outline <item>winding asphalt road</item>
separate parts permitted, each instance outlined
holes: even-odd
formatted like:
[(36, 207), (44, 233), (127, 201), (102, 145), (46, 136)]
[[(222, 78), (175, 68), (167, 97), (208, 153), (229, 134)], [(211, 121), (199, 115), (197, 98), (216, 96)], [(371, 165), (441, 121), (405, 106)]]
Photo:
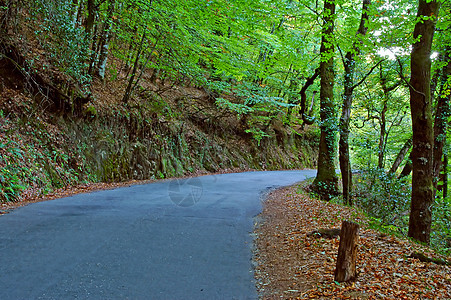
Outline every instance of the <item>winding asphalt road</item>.
[(97, 192), (33, 204), (16, 210), (0, 217), (0, 299), (257, 299), (252, 266), (252, 241), (253, 219), (261, 210), (261, 198), (269, 189), (292, 184), (315, 175), (315, 170), (295, 171), (253, 172), (205, 176), (191, 179), (167, 181)]

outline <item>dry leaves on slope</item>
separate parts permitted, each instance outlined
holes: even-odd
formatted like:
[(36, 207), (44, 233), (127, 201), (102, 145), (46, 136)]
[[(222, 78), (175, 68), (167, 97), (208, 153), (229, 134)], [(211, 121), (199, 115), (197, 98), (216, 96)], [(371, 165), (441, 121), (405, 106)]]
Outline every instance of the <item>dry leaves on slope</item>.
[[(431, 263), (424, 263), (408, 257), (415, 250), (432, 257), (437, 256), (429, 249), (399, 238), (387, 235), (368, 229), (367, 223), (363, 215), (356, 210), (310, 198), (308, 194), (294, 186), (271, 193), (264, 204), (264, 208), (256, 228), (255, 272), (258, 289), (263, 299), (291, 299), (295, 298), (306, 299), (451, 299), (451, 266), (442, 266)], [(307, 234), (320, 228), (340, 228), (342, 220), (350, 220), (358, 222), (361, 226), (357, 266), (359, 274), (355, 282), (341, 284), (334, 282), (334, 272), (339, 242), (339, 238), (331, 239), (319, 238)]]

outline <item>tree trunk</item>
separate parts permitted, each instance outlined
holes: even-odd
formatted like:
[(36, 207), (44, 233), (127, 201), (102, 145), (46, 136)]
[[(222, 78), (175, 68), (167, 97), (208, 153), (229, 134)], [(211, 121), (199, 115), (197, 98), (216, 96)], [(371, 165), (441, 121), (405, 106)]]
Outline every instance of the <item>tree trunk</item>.
[(335, 0), (326, 0), (324, 4), (324, 21), (322, 33), (322, 39), (320, 51), (321, 55), (320, 70), (321, 81), (320, 88), (320, 97), (321, 109), (320, 113), (321, 123), (321, 135), (320, 139), (317, 175), (313, 183), (313, 189), (324, 199), (329, 200), (334, 196), (339, 195), (338, 186), (338, 179), (335, 170), (336, 144), (336, 116), (334, 100), (334, 50), (333, 39), (335, 12)]
[(98, 44), (99, 44), (96, 37), (97, 37), (97, 33), (98, 27), (96, 24), (94, 27), (94, 31), (91, 40), (92, 40), (91, 51), (91, 56), (89, 64), (88, 73), (88, 74), (92, 75), (93, 73), (93, 68), (95, 65), (97, 57), (97, 52)]
[[(343, 200), (345, 204), (352, 205), (352, 200), (350, 196), (350, 193), (352, 189), (352, 175), (349, 151), (349, 134), (350, 132), (349, 127), (352, 104), (354, 87), (355, 59), (356, 55), (358, 56), (360, 52), (359, 43), (354, 42), (352, 50), (346, 53), (344, 61), (344, 67), (345, 71), (343, 101), (339, 127), (340, 131), (339, 148), (339, 159), (343, 190)], [(366, 33), (368, 29), (368, 8), (370, 4), (371, 0), (363, 0), (361, 19), (357, 34), (359, 37), (359, 41)]]
[(95, 8), (95, 0), (87, 0), (87, 5), (88, 15), (86, 20), (85, 29), (85, 30), (89, 37), (90, 36), (92, 32), (94, 26), (96, 13)]
[(442, 196), (443, 198), (447, 198), (448, 190), (448, 155), (446, 154), (443, 156), (442, 171), (440, 174), (440, 178), (441, 184), (437, 186), (437, 190), (443, 191), (442, 192)]
[(340, 241), (337, 260), (334, 280), (338, 282), (345, 282), (356, 278), (357, 273), (356, 272), (357, 247), (359, 238), (358, 233), (359, 229), (359, 225), (355, 223), (347, 221), (343, 221), (340, 233)]
[(432, 110), (430, 86), (431, 72), (431, 49), (435, 27), (439, 9), (439, 3), (435, 0), (429, 2), (426, 0), (419, 0), (417, 19), (413, 35), (414, 39), (420, 38), (412, 47), (411, 60), (410, 102), (412, 121), (413, 141), (412, 158), (413, 168), (412, 187), (411, 208), (409, 222), (408, 236), (429, 245), (432, 219), (432, 206), (434, 199), (433, 168), (433, 146), (434, 140), (432, 122)]
[(79, 1), (78, 9), (76, 17), (75, 22), (76, 27), (80, 26), (82, 23), (84, 7), (84, 1), (82, 0)]
[(146, 67), (153, 56), (153, 54), (160, 40), (161, 36), (159, 36), (156, 40), (152, 48), (149, 52), (148, 56), (143, 66), (142, 64), (141, 71), (132, 88), (132, 91), (138, 84), (143, 74)]
[[(308, 78), (307, 79), (305, 83), (301, 89), (300, 94), (301, 98), (300, 103), (300, 110), (299, 114), (301, 115), (303, 122), (303, 127), (305, 123), (310, 125), (314, 123), (307, 118), (307, 111), (306, 107), (307, 103), (307, 97), (306, 92), (309, 87), (313, 84), (316, 79), (320, 74), (320, 68), (316, 68), (314, 74)], [(290, 113), (291, 115), (291, 110)]]
[(107, 17), (105, 21), (104, 26), (100, 40), (100, 53), (97, 70), (96, 74), (102, 79), (106, 78), (105, 77), (106, 64), (107, 62), (109, 48), (109, 44), (111, 37), (111, 29), (112, 21), (114, 10), (115, 0), (110, 0)]
[(409, 138), (405, 143), (399, 152), (389, 172), (389, 174), (394, 174), (404, 159), (407, 153), (412, 146), (412, 138)]
[(384, 99), (383, 106), (379, 120), (380, 126), (380, 132), (378, 150), (378, 168), (380, 169), (384, 169), (385, 148), (386, 142), (386, 137), (387, 133), (386, 126), (386, 113), (388, 109), (387, 104), (388, 99)]
[(413, 166), (412, 163), (412, 152), (411, 152), (403, 169), (398, 177), (398, 179), (400, 179), (409, 175), (412, 171)]
[(384, 75), (382, 71), (382, 64), (380, 67), (380, 82), (384, 97), (383, 106), (379, 119), (380, 127), (380, 133), (378, 149), (378, 169), (385, 169), (385, 158), (386, 142), (388, 137), (387, 128), (386, 114), (388, 110), (388, 104), (390, 100), (390, 92), (394, 91), (400, 84), (400, 81), (396, 83), (391, 86), (387, 86), (387, 79)]
[(73, 4), (72, 11), (70, 12), (72, 15), (72, 22), (74, 29), (77, 25), (77, 21), (79, 5), (78, 0), (72, 0), (72, 6)]
[(134, 80), (139, 63), (140, 55), (141, 54), (143, 45), (146, 38), (146, 32), (144, 32), (139, 46), (137, 50), (136, 58), (134, 64), (133, 70), (128, 84), (122, 100), (123, 103), (127, 103), (131, 95)]
[[(449, 103), (451, 95), (445, 92), (446, 88), (446, 83), (450, 74), (451, 76), (451, 47), (448, 47), (445, 51), (444, 59), (447, 65), (443, 67), (442, 71), (440, 87), (440, 93), (438, 97), (435, 117), (434, 126), (434, 139), (433, 162), (433, 174), (434, 178), (438, 179), (442, 168), (442, 163), (443, 149), (445, 144), (446, 138), (446, 134), (448, 122), (448, 118), (450, 115), (450, 108)], [(437, 180), (434, 180), (435, 187), (437, 187)]]

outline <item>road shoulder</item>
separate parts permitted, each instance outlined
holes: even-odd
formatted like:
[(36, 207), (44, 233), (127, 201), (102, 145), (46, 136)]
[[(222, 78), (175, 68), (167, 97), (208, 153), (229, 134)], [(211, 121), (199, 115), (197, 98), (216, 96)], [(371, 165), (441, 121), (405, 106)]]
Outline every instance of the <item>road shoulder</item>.
[[(451, 267), (421, 262), (416, 259), (407, 257), (416, 250), (431, 257), (438, 257), (430, 249), (420, 246), (409, 241), (368, 229), (368, 223), (364, 215), (353, 209), (311, 198), (302, 188), (302, 184), (273, 191), (265, 200), (262, 214), (256, 219), (258, 223), (254, 233), (256, 237), (254, 258), (256, 266), (255, 271), (257, 288), (262, 299), (297, 298), (329, 299), (333, 296), (338, 299), (373, 299), (378, 298), (403, 299), (414, 299), (418, 297), (425, 299), (451, 299)], [(359, 274), (355, 282), (344, 284), (335, 283), (333, 279), (339, 242), (339, 238), (326, 238), (308, 234), (321, 228), (340, 228), (342, 220), (353, 220), (361, 224), (357, 269)]]

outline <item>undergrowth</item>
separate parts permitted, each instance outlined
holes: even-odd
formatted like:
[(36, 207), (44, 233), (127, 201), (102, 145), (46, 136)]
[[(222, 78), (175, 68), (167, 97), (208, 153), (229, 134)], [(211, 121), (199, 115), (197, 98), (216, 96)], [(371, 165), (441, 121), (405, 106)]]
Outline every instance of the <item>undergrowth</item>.
[[(409, 222), (410, 205), (411, 195), (411, 181), (410, 177), (406, 177), (399, 179), (394, 175), (387, 174), (384, 170), (376, 169), (372, 169), (362, 172), (353, 178), (354, 190), (354, 205), (368, 215), (371, 227), (386, 233), (398, 236), (407, 237)], [(451, 254), (451, 216), (450, 212), (451, 204), (451, 197), (443, 198), (440, 192), (436, 197), (432, 210), (431, 247), (446, 255)]]
[[(353, 179), (353, 206), (366, 216), (369, 228), (377, 230), (386, 234), (407, 238), (410, 208), (411, 190), (411, 181), (409, 177), (399, 179), (393, 175), (389, 175), (382, 170), (378, 169), (371, 169), (354, 174)], [(451, 255), (451, 196), (444, 198), (439, 190), (432, 211), (432, 216), (431, 237), (430, 246), (438, 252), (447, 255)], [(317, 194), (310, 190), (309, 185), (314, 181), (309, 179), (304, 187), (316, 198), (320, 198)], [(343, 199), (340, 195), (329, 201), (333, 203), (343, 205)]]

